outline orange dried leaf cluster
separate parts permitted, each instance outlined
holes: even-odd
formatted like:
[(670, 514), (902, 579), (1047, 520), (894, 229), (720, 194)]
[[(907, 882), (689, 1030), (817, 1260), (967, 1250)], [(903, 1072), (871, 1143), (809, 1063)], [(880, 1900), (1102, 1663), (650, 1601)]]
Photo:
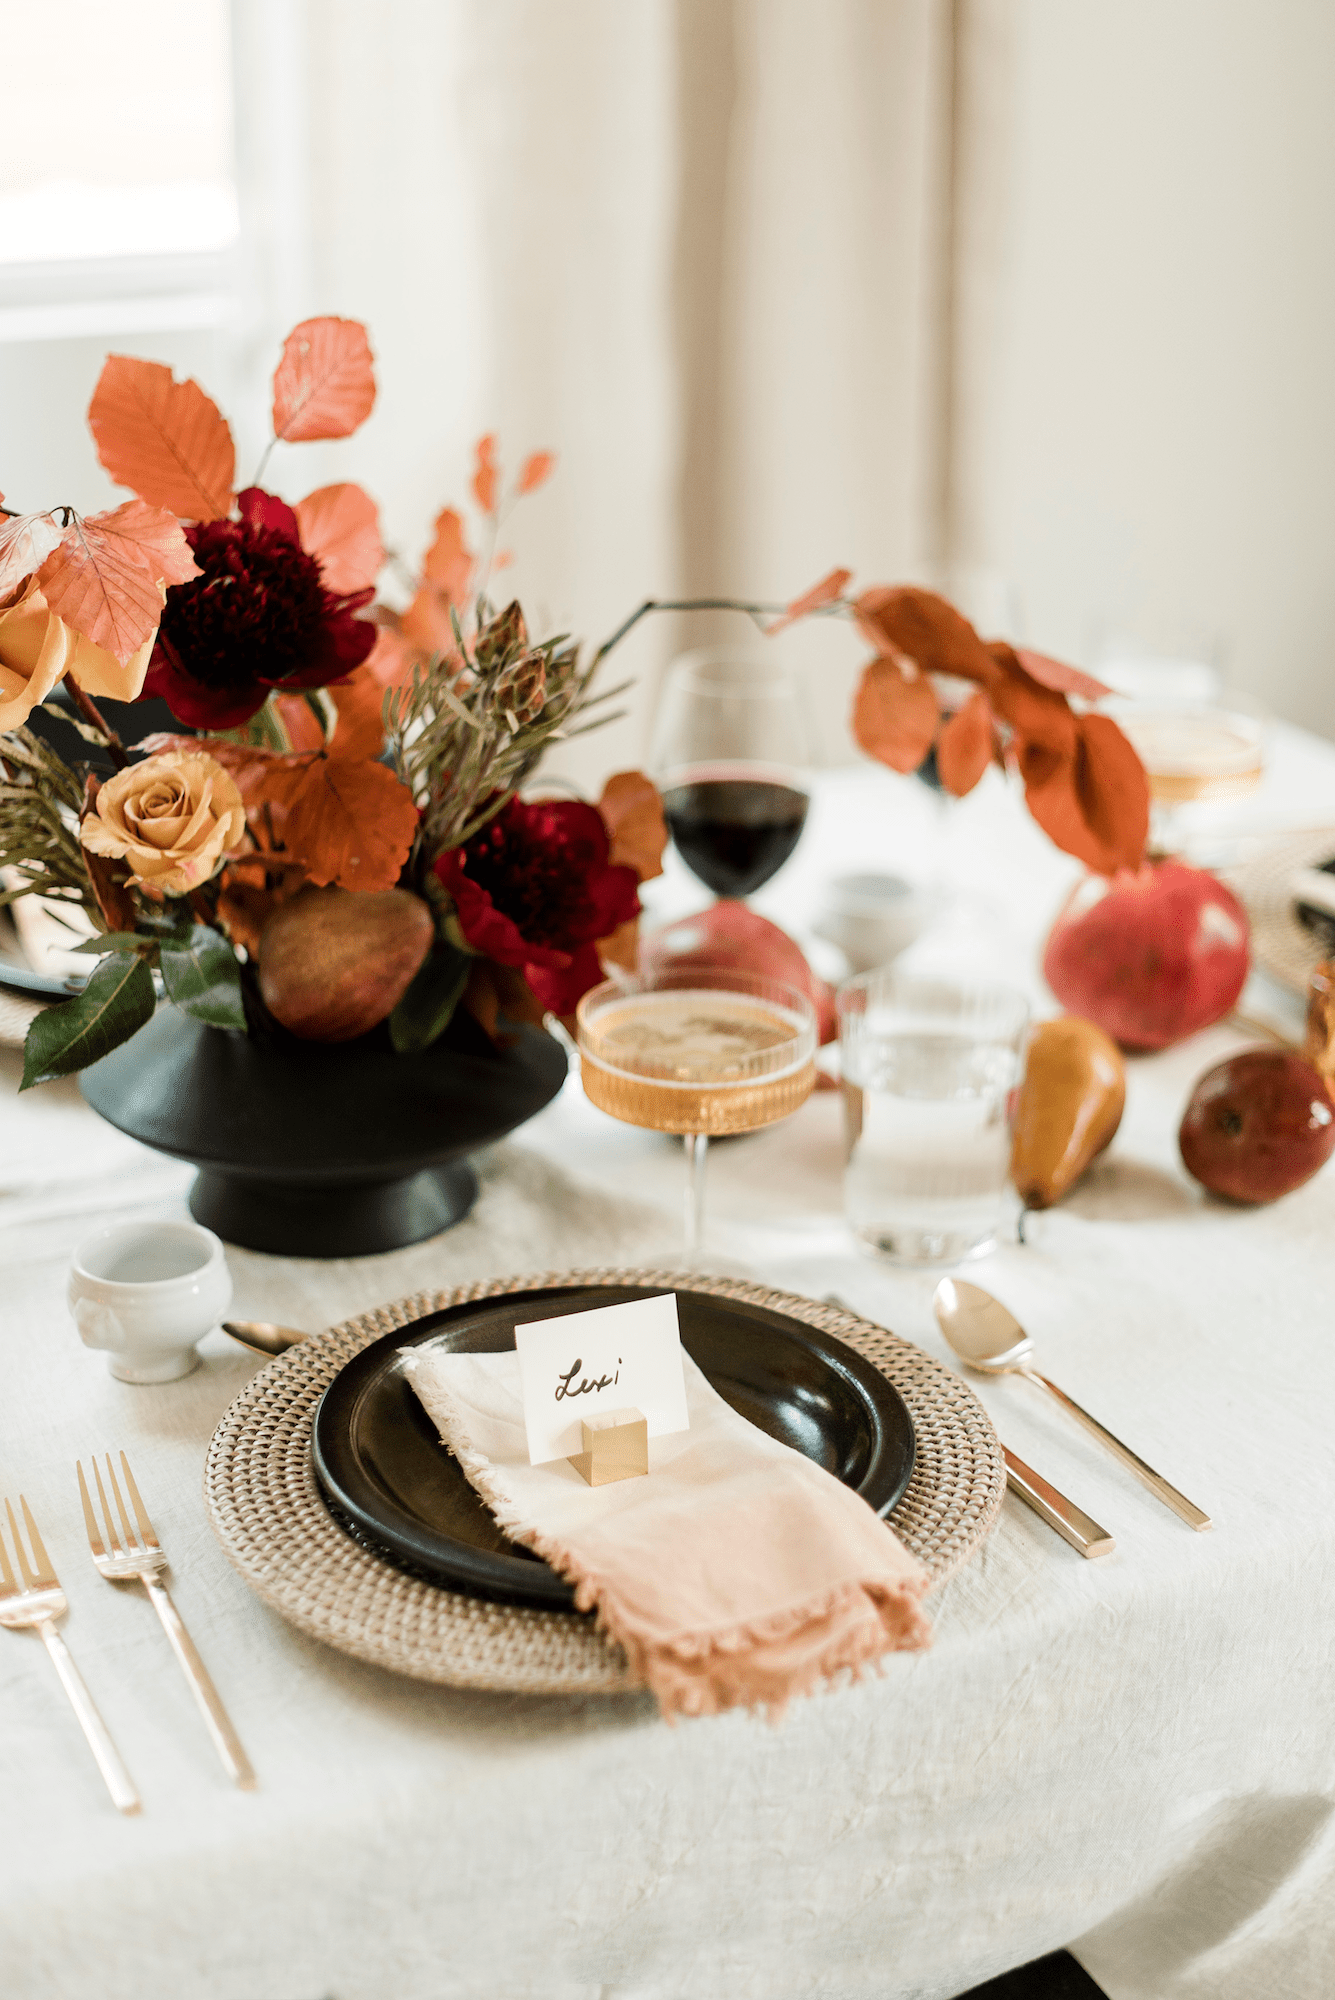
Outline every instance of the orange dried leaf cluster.
[[(855, 738), (867, 753), (902, 773), (916, 770), (934, 746), (941, 784), (957, 797), (973, 790), (991, 761), (1011, 763), (1022, 776), (1029, 811), (1055, 844), (1101, 874), (1140, 866), (1150, 815), (1148, 783), (1138, 755), (1115, 723), (1104, 715), (1075, 713), (1067, 697), (1095, 700), (1110, 692), (1101, 682), (1062, 662), (997, 641), (984, 642), (965, 618), (941, 596), (909, 585), (869, 589), (855, 600), (856, 623), (877, 654), (864, 669), (853, 707)], [(932, 675), (973, 683), (976, 691), (951, 714), (944, 716)]]

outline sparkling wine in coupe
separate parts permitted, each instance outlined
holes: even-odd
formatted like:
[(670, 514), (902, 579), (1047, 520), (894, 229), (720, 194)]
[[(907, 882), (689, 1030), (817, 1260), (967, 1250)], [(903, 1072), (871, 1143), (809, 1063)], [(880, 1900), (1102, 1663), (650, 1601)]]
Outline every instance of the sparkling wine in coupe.
[(589, 1101), (625, 1123), (686, 1137), (690, 1171), (686, 1213), (688, 1249), (697, 1248), (703, 1224), (704, 1166), (709, 1137), (748, 1132), (782, 1119), (798, 1108), (814, 1087), (817, 1038), (815, 1012), (807, 996), (776, 981), (719, 967), (607, 982), (582, 998), (577, 1013), (582, 1082)]

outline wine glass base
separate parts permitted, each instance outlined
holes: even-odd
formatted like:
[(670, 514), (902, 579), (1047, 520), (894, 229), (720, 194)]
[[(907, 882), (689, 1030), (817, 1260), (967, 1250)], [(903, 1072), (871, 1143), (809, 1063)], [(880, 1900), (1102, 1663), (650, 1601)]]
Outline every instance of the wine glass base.
[(865, 1225), (856, 1228), (854, 1233), (863, 1252), (882, 1261), (900, 1266), (924, 1268), (955, 1264), (983, 1256), (996, 1247), (999, 1224), (983, 1232), (944, 1228), (938, 1230), (888, 1225), (877, 1227)]

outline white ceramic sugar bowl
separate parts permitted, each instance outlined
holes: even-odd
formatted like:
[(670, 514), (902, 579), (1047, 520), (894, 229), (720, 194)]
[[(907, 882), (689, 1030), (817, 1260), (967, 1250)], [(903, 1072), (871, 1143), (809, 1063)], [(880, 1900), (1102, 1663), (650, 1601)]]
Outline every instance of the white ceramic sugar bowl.
[(70, 1272), (67, 1297), (79, 1334), (87, 1347), (106, 1350), (111, 1373), (122, 1381), (141, 1384), (166, 1382), (188, 1374), (199, 1362), (196, 1343), (217, 1325), (228, 1309), (233, 1291), (220, 1238), (192, 1222), (133, 1224), (104, 1229), (85, 1241), (77, 1251)]

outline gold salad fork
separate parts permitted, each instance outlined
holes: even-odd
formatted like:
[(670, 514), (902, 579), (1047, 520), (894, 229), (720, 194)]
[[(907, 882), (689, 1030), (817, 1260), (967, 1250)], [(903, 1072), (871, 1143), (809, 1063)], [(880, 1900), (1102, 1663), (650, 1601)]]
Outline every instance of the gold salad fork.
[(110, 1453), (106, 1453), (106, 1472), (119, 1518), (120, 1536), (108, 1501), (96, 1455), (91, 1462), (106, 1529), (105, 1543), (93, 1507), (82, 1464), (78, 1462), (79, 1486), (93, 1561), (100, 1573), (111, 1581), (141, 1581), (155, 1607), (226, 1771), (238, 1786), (252, 1790), (256, 1785), (256, 1777), (213, 1683), (160, 1576), (168, 1561), (153, 1529), (123, 1450), (119, 1457), (139, 1533), (132, 1529)]
[(12, 1505), (6, 1497), (5, 1504), (21, 1585), (9, 1560), (3, 1530), (0, 1526), (0, 1625), (12, 1628), (36, 1627), (46, 1646), (117, 1808), (126, 1815), (139, 1813), (141, 1802), (127, 1769), (60, 1634), (55, 1629), (56, 1621), (66, 1613), (68, 1606), (26, 1499), (20, 1494), (20, 1504), (31, 1545), (31, 1561), (25, 1548)]

